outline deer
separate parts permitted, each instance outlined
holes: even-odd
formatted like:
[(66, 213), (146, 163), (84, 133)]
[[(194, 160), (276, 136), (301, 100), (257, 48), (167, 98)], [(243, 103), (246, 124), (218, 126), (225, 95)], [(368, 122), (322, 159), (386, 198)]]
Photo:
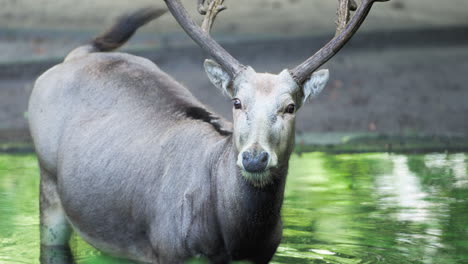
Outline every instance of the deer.
[[(277, 74), (257, 73), (252, 67), (241, 64), (224, 49), (204, 30), (193, 21), (179, 0), (165, 0), (168, 10), (190, 37), (212, 58), (204, 61), (204, 68), (210, 82), (233, 100), (233, 123), (219, 116), (197, 100), (186, 88), (145, 58), (114, 51), (125, 43), (139, 27), (163, 14), (165, 10), (145, 8), (121, 17), (110, 30), (70, 52), (61, 63), (44, 72), (36, 81), (29, 102), (29, 126), (38, 160), (40, 173), (40, 234), (42, 263), (55, 260), (54, 250), (71, 251), (68, 244), (72, 230), (94, 247), (111, 255), (144, 263), (182, 263), (193, 257), (203, 257), (213, 264), (240, 260), (267, 264), (272, 258), (282, 238), (281, 210), (289, 161), (294, 145), (296, 113), (307, 100), (318, 95), (324, 88), (329, 78), (329, 70), (317, 70), (341, 49), (354, 35), (365, 19), (374, 3), (387, 0), (363, 0), (349, 21), (350, 4), (340, 5), (343, 29), (319, 51), (293, 69), (286, 69)], [(71, 262), (66, 255), (61, 261)]]

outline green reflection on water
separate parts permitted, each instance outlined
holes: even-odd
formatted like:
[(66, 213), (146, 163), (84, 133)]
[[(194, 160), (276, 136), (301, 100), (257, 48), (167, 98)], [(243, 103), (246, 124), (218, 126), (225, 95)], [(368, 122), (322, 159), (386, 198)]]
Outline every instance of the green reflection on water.
[[(451, 154), (402, 155), (382, 154), (349, 154), (337, 155), (318, 153), (308, 153), (301, 156), (293, 156), (291, 160), (283, 210), (284, 231), (283, 240), (272, 262), (277, 263), (448, 263), (468, 263), (468, 184), (467, 157), (465, 153)], [(39, 255), (38, 208), (38, 188), (39, 180), (35, 155), (0, 155), (0, 263), (38, 263)], [(77, 263), (129, 263), (102, 254), (74, 235), (71, 240), (71, 246)]]

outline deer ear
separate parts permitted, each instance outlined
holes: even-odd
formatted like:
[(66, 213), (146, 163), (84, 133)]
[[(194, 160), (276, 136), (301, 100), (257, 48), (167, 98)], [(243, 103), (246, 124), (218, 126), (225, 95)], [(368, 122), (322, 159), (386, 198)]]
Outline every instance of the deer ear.
[(316, 96), (323, 90), (327, 83), (329, 79), (329, 70), (327, 69), (323, 69), (325, 70), (320, 70), (313, 73), (309, 79), (304, 83), (303, 87), (303, 91), (304, 95), (303, 102), (305, 102), (308, 98), (312, 98)]
[(206, 59), (204, 63), (204, 65), (205, 71), (209, 79), (213, 85), (220, 89), (225, 93), (230, 96), (234, 96), (232, 94), (232, 90), (230, 86), (230, 83), (232, 79), (230, 76), (219, 64), (212, 60), (208, 59)]

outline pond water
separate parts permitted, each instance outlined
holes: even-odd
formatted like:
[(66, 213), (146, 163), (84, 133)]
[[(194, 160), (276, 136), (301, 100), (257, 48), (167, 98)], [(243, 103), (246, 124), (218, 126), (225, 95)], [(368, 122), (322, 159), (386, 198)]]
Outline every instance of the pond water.
[[(437, 264), (468, 263), (468, 159), (466, 153), (448, 154), (424, 154), (408, 155), (377, 153), (373, 154), (341, 154), (307, 153), (300, 156), (292, 155), (283, 210), (284, 236), (272, 263), (397, 263), (432, 263)], [(0, 263), (39, 263), (38, 192), (39, 177), (34, 155), (0, 155)], [(71, 240), (71, 246), (76, 262), (81, 264), (104, 263), (128, 263), (104, 255), (90, 246), (74, 235)]]

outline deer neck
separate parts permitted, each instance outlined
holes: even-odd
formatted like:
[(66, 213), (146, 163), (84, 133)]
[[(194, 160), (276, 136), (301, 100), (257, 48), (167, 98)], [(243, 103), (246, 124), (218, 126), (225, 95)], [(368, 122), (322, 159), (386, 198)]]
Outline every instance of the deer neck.
[(263, 235), (271, 233), (272, 228), (276, 228), (281, 225), (280, 212), (283, 201), (285, 183), (288, 167), (288, 160), (280, 167), (271, 171), (275, 180), (270, 184), (261, 188), (254, 186), (250, 183), (241, 175), (240, 168), (236, 165), (236, 161), (238, 153), (232, 139), (226, 143), (225, 148), (215, 167), (216, 186), (215, 193), (217, 208), (217, 215), (226, 243), (235, 243), (239, 240), (250, 239), (250, 240), (261, 239)]

